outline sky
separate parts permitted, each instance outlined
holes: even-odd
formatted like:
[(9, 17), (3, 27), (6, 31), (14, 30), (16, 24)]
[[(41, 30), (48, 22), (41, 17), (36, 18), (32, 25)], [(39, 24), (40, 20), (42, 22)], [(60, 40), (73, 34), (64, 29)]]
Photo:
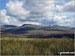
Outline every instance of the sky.
[(39, 25), (46, 25), (44, 26), (55, 25), (64, 26), (75, 27), (74, 22), (75, 10), (74, 5), (75, 7), (75, 1), (73, 0), (0, 0), (0, 25), (13, 25), (20, 26), (24, 24), (28, 24)]

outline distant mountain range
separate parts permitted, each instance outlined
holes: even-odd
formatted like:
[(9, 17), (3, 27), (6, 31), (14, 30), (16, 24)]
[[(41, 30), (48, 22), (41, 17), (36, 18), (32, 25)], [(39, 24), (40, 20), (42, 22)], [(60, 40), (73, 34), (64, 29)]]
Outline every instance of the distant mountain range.
[(74, 28), (62, 27), (64, 26), (60, 27), (62, 26), (55, 26), (57, 25), (51, 26), (40, 26), (36, 25), (24, 24), (24, 25), (17, 27), (19, 26), (10, 25), (6, 25), (0, 26), (1, 28), (0, 32), (3, 38), (4, 37), (8, 37), (9, 35), (10, 39), (12, 37), (21, 37), (34, 38), (60, 38), (65, 37), (74, 38)]

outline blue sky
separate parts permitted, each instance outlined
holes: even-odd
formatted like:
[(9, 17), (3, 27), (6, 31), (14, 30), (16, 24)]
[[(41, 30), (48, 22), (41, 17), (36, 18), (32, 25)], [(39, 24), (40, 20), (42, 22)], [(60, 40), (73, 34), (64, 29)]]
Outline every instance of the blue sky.
[(1, 8), (0, 6), (1, 11), (2, 9), (6, 9), (6, 3), (9, 1), (5, 0), (1, 0), (0, 2)]
[(0, 25), (5, 25), (3, 24), (11, 25), (15, 25), (19, 26), (23, 24), (27, 24), (42, 25), (55, 25), (66, 26), (75, 27), (74, 24), (74, 18), (75, 12), (74, 14), (75, 10), (74, 5), (75, 1), (73, 0), (62, 0), (64, 1), (58, 0), (59, 1), (54, 0), (50, 1), (52, 0), (46, 0), (48, 1), (44, 0), (39, 1), (41, 0), (19, 0), (21, 1), (17, 0), (12, 0), (14, 1), (10, 0), (12, 1), (8, 0), (1, 0), (0, 3), (0, 15), (1, 13), (0, 18)]

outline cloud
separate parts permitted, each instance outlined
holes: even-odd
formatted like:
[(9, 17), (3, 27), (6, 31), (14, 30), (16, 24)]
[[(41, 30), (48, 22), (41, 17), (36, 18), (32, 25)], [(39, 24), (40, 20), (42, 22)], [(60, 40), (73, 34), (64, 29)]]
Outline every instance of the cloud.
[[(59, 16), (55, 14), (55, 10), (60, 11), (58, 12), (65, 11), (65, 12), (68, 11), (70, 12), (72, 10), (69, 10), (69, 7), (72, 7), (73, 6), (71, 1), (67, 3), (66, 3), (62, 6), (58, 5), (57, 4), (55, 8), (55, 1), (53, 0), (52, 1), (50, 0), (45, 1), (47, 0), (42, 1), (44, 0), (21, 0), (23, 1), (19, 0), (21, 1), (15, 0), (13, 1), (8, 1), (8, 3), (6, 5), (6, 9), (4, 10), (0, 10), (1, 14), (0, 12), (0, 22), (1, 20), (0, 24), (7, 24), (18, 25), (19, 26), (23, 24), (27, 24), (42, 25), (59, 25), (68, 26), (75, 25), (73, 23), (73, 19), (72, 19), (65, 15), (66, 16)], [(65, 6), (68, 6), (68, 9), (67, 7)], [(64, 10), (65, 7), (67, 8), (65, 9)]]
[(25, 21), (27, 22), (22, 22), (18, 20), (14, 17), (12, 17), (5, 14), (7, 13), (6, 10), (0, 10), (0, 24), (4, 25), (2, 24), (12, 25), (21, 26), (23, 24), (30, 24), (37, 25), (41, 25), (41, 23), (37, 22), (31, 22)]
[(10, 16), (6, 15), (7, 11), (5, 10), (0, 10), (0, 24), (5, 24), (12, 25), (16, 25), (18, 23), (16, 19)]
[(73, 0), (72, 0), (68, 2), (63, 5), (56, 5), (56, 10), (59, 12), (75, 12), (75, 7), (74, 9), (75, 3), (75, 1)]
[(41, 23), (37, 22), (31, 22), (27, 21), (29, 22), (25, 22), (22, 24), (30, 24), (37, 25), (41, 25)]
[(74, 19), (75, 18), (71, 19), (66, 16), (61, 16), (55, 15), (54, 19), (57, 23), (57, 25), (65, 26), (69, 26), (73, 27), (74, 25)]
[(18, 18), (23, 19), (27, 18), (26, 17), (29, 13), (29, 11), (25, 10), (26, 9), (22, 7), (23, 5), (23, 3), (19, 1), (15, 0), (17, 1), (9, 1), (6, 5), (8, 15)]
[(0, 10), (0, 24), (8, 24), (10, 22), (8, 20), (9, 16), (6, 16), (6, 10)]
[(37, 21), (41, 23), (44, 23), (45, 25), (44, 21), (45, 19), (45, 22), (51, 19), (52, 19), (54, 10), (54, 1), (52, 0), (53, 1), (49, 0), (45, 1), (47, 0), (42, 1), (44, 0), (26, 0), (24, 3), (23, 7), (31, 12), (29, 14), (26, 18), (28, 20)]

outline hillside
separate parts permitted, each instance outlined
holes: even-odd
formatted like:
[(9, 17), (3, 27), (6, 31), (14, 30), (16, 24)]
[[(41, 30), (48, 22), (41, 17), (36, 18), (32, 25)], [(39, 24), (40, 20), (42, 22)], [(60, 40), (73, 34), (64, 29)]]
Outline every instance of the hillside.
[(74, 29), (65, 27), (55, 26), (41, 26), (35, 25), (25, 24), (23, 25), (18, 27), (16, 26), (9, 26), (5, 27), (7, 26), (2, 26), (1, 29), (1, 33), (2, 37), (6, 36), (10, 36), (13, 37), (11, 36), (16, 37), (22, 37), (35, 38), (60, 38), (65, 37), (74, 38)]
[(0, 37), (1, 45), (1, 49), (0, 51), (1, 55), (35, 55), (33, 56), (38, 55), (54, 55), (52, 56), (56, 55), (59, 56), (59, 53), (57, 52), (69, 52), (67, 51), (72, 52), (74, 52), (74, 30), (75, 29), (66, 27), (54, 26), (40, 26), (34, 25), (24, 24), (24, 25), (17, 27), (18, 26), (14, 27), (10, 25), (8, 26), (2, 26), (1, 29), (0, 34), (1, 32), (1, 39)]

